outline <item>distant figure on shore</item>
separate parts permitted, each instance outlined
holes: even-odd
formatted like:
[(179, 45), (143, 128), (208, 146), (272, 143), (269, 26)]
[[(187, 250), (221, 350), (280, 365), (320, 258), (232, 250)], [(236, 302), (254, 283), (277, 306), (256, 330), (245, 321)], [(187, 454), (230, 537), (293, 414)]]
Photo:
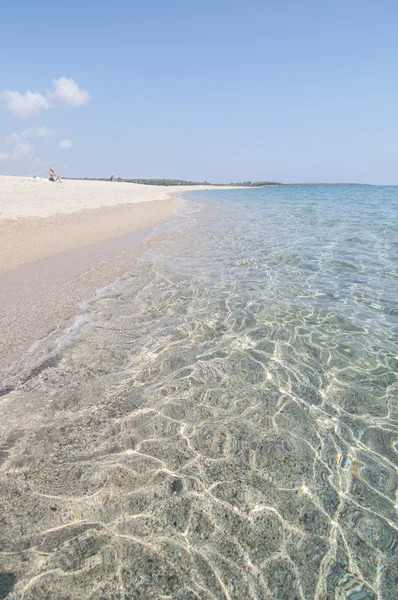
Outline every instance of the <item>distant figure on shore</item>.
[(57, 182), (61, 182), (60, 176), (56, 173), (54, 169), (49, 164), (49, 180), (52, 181)]
[(110, 181), (114, 181), (114, 176), (113, 173), (110, 179)]

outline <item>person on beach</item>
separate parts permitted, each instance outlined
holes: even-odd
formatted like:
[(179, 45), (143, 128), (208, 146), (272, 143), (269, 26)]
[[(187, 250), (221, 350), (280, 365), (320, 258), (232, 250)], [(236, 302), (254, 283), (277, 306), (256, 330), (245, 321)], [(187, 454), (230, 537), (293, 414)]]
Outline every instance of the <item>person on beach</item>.
[(56, 173), (54, 169), (49, 165), (49, 180), (52, 181), (57, 182), (61, 182), (60, 176)]

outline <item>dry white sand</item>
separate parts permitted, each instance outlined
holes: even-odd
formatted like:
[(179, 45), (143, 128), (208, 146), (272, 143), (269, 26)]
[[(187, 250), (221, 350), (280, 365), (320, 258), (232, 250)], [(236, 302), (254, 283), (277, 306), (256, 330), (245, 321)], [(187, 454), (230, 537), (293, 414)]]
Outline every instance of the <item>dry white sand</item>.
[(20, 217), (48, 217), (52, 215), (72, 213), (86, 209), (95, 209), (105, 206), (114, 206), (122, 204), (134, 204), (146, 202), (166, 200), (176, 193), (193, 189), (204, 189), (200, 186), (191, 187), (185, 186), (172, 186), (168, 187), (143, 185), (131, 183), (117, 182), (76, 180), (65, 180), (61, 183), (55, 183), (43, 178), (0, 176), (0, 219), (12, 219)]

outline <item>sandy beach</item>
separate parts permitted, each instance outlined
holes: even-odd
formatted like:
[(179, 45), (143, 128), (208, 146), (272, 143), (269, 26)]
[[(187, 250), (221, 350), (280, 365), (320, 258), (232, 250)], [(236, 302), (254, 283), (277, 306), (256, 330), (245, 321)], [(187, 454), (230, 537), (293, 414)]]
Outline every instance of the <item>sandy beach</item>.
[(186, 187), (163, 187), (113, 182), (85, 181), (67, 180), (58, 185), (45, 179), (1, 176), (0, 181), (0, 273), (39, 259), (80, 247), (116, 238), (158, 224), (172, 215), (179, 202), (175, 197), (176, 193), (193, 189)]
[(137, 245), (154, 226), (172, 217), (180, 202), (176, 194), (193, 189), (188, 187), (162, 187), (113, 182), (83, 181), (66, 180), (60, 184), (51, 183), (47, 179), (0, 176), (0, 371), (3, 375), (10, 365), (21, 358), (36, 341), (65, 326), (72, 320), (80, 304), (94, 296), (98, 289), (113, 281), (127, 270)]

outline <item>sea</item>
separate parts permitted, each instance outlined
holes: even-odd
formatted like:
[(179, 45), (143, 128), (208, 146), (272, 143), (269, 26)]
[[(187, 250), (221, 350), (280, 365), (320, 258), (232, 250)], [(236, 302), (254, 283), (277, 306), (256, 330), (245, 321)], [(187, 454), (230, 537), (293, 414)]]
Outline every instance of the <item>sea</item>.
[(73, 326), (40, 346), (1, 389), (0, 412), (9, 432), (0, 450), (0, 598), (64, 600), (76, 599), (277, 600), (396, 600), (398, 596), (398, 186), (295, 185), (248, 189), (195, 191), (185, 195), (173, 218), (154, 229), (140, 245), (130, 270), (82, 307)]

